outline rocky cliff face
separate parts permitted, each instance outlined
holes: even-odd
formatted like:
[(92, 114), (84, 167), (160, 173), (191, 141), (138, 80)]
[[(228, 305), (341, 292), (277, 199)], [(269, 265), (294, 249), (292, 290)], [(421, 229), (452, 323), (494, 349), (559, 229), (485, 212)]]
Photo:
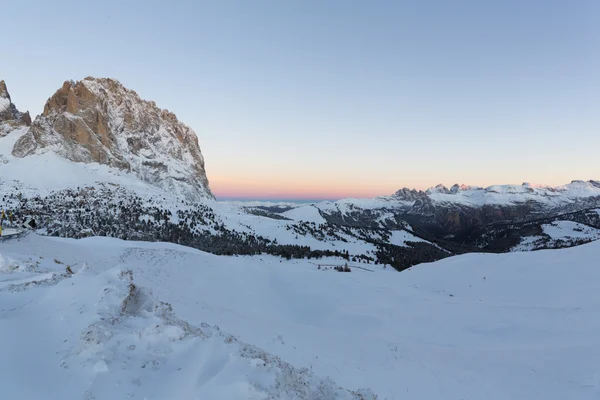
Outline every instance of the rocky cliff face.
[(0, 137), (4, 136), (13, 130), (22, 127), (31, 125), (31, 120), (29, 112), (21, 113), (12, 102), (4, 80), (0, 80)]
[(142, 100), (135, 92), (126, 88), (114, 79), (88, 77), (78, 82), (68, 81), (47, 101), (42, 114), (35, 119), (27, 133), (17, 141), (13, 150), (13, 156), (22, 157), (52, 151), (65, 158), (75, 162), (103, 164), (129, 172), (146, 182), (194, 200), (214, 197), (210, 190), (202, 156), (196, 134), (188, 127), (179, 121), (173, 113), (157, 107), (154, 102)]

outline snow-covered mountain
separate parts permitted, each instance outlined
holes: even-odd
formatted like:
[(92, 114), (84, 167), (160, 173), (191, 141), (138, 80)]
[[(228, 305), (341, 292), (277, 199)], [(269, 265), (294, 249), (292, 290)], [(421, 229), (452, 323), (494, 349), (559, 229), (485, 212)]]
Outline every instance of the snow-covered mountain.
[(455, 184), (449, 189), (441, 184), (423, 191), (417, 191), (413, 189), (404, 188), (396, 192), (393, 197), (403, 201), (420, 201), (426, 203), (433, 203), (475, 207), (482, 207), (488, 205), (502, 205), (506, 206), (523, 204), (532, 202), (541, 204), (548, 207), (559, 207), (591, 199), (600, 199), (600, 181), (591, 180), (586, 181), (577, 180), (565, 185), (557, 186), (533, 185), (527, 182), (520, 185), (495, 185), (487, 187), (468, 186)]
[(88, 77), (81, 81), (67, 81), (46, 103), (43, 113), (36, 118), (25, 135), (19, 138), (15, 144), (12, 154), (17, 157), (25, 157), (52, 152), (65, 159), (80, 163), (96, 163), (115, 168), (134, 175), (143, 181), (189, 199), (213, 198), (205, 171), (204, 162), (195, 132), (180, 122), (172, 112), (158, 108), (154, 102), (142, 100), (135, 92), (124, 87), (117, 81), (112, 79)]
[(370, 214), (379, 219), (380, 223), (385, 221), (387, 212), (404, 215), (412, 219), (416, 217), (431, 218), (445, 214), (452, 214), (450, 220), (459, 222), (458, 214), (481, 213), (491, 221), (512, 220), (522, 217), (526, 219), (534, 216), (539, 218), (558, 213), (566, 213), (600, 206), (600, 181), (594, 180), (587, 181), (575, 180), (568, 184), (557, 186), (534, 185), (527, 183), (520, 185), (495, 185), (484, 188), (474, 186), (454, 185), (449, 189), (440, 184), (424, 191), (406, 188), (401, 189), (392, 195), (366, 199), (343, 199), (332, 202), (328, 201), (312, 204), (297, 205), (293, 208), (316, 208), (326, 214), (338, 214), (345, 219), (351, 218), (353, 213)]
[(14, 130), (31, 124), (31, 120), (29, 112), (22, 113), (16, 108), (15, 104), (12, 103), (11, 98), (4, 80), (0, 80), (0, 137), (4, 136)]
[(565, 185), (554, 187), (527, 184), (519, 185), (496, 185), (485, 188), (455, 185), (449, 189), (441, 185), (422, 191), (404, 188), (392, 195), (368, 199), (343, 199), (338, 201), (299, 205), (280, 209), (272, 205), (252, 206), (283, 215), (302, 216), (308, 220), (318, 217), (338, 226), (391, 230), (399, 229), (411, 232), (419, 237), (453, 252), (488, 251), (499, 252), (525, 248), (518, 246), (524, 237), (537, 237), (538, 246), (524, 246), (530, 249), (571, 246), (598, 239), (596, 234), (580, 235), (575, 231), (570, 233), (574, 240), (553, 240), (544, 233), (544, 226), (559, 221), (571, 221), (565, 229), (587, 226), (590, 233), (600, 228), (600, 218), (594, 210), (600, 208), (600, 181), (574, 181)]

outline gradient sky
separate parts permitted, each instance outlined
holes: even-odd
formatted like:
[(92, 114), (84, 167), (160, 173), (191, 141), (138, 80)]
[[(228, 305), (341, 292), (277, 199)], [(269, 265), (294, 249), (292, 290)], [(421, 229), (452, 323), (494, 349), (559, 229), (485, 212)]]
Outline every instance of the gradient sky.
[(359, 197), (389, 194), (404, 186), (423, 189), (443, 182), (482, 185), (525, 182), (561, 185), (575, 179), (600, 179), (600, 0), (409, 1), (163, 1), (24, 1), (3, 3), (0, 24), (3, 38), (0, 60), (0, 79), (4, 79), (17, 107), (39, 114), (47, 98), (66, 80), (88, 76), (113, 77), (161, 107), (169, 109), (197, 132), (211, 186), (218, 197), (269, 198), (324, 198)]

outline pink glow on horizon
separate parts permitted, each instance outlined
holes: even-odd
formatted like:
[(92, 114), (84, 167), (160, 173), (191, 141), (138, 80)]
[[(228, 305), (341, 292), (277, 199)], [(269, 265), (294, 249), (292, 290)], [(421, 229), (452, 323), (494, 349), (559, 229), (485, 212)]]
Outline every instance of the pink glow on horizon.
[(370, 198), (385, 195), (389, 195), (394, 193), (394, 191), (384, 192), (377, 192), (365, 190), (361, 191), (311, 191), (289, 190), (276, 189), (262, 190), (242, 190), (239, 188), (224, 188), (216, 187), (211, 189), (217, 198), (246, 199), (254, 199), (258, 200), (262, 199), (301, 200), (325, 200), (347, 198)]
[(254, 182), (242, 181), (234, 182), (230, 180), (219, 180), (215, 179), (210, 181), (210, 187), (217, 198), (240, 199), (254, 199), (258, 200), (262, 199), (297, 200), (325, 200), (347, 198), (351, 197), (358, 198), (370, 198), (385, 195), (393, 194), (397, 189), (388, 188), (375, 185), (361, 185), (361, 187), (353, 187), (347, 184), (328, 184), (321, 182), (297, 182), (293, 185), (288, 184), (279, 184), (276, 182)]
[[(219, 177), (210, 180), (210, 186), (217, 199), (274, 200), (335, 200), (345, 198), (370, 198), (381, 196), (391, 195), (403, 187), (419, 190), (425, 190), (438, 184), (430, 182), (426, 183), (411, 181), (396, 184), (388, 182), (362, 182), (344, 181), (340, 179), (327, 182), (308, 180), (281, 181), (276, 179), (252, 182), (248, 180)], [(560, 181), (556, 178), (555, 181), (547, 184), (531, 183), (529, 184), (537, 187), (565, 185), (571, 180)], [(487, 187), (491, 183), (477, 182), (471, 182), (471, 186)], [(495, 183), (496, 184), (511, 184), (505, 182)], [(516, 185), (521, 185), (522, 181), (518, 183), (511, 183)], [(444, 185), (449, 188), (453, 183)]]

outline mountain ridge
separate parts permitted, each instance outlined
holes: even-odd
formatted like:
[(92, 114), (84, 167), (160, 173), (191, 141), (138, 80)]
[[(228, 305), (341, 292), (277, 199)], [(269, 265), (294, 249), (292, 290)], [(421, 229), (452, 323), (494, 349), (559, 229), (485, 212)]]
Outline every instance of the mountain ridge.
[(490, 185), (485, 187), (473, 185), (455, 184), (448, 188), (442, 183), (424, 190), (418, 190), (413, 188), (403, 187), (390, 196), (393, 197), (410, 200), (420, 196), (440, 194), (451, 195), (455, 195), (467, 192), (480, 192), (496, 194), (503, 194), (512, 195), (534, 193), (540, 194), (563, 193), (571, 191), (578, 191), (587, 190), (591, 195), (590, 189), (594, 192), (597, 190), (600, 196), (600, 181), (591, 179), (587, 181), (581, 180), (573, 180), (569, 183), (555, 186), (540, 184), (533, 184), (525, 182), (520, 185), (514, 184), (502, 184)]

